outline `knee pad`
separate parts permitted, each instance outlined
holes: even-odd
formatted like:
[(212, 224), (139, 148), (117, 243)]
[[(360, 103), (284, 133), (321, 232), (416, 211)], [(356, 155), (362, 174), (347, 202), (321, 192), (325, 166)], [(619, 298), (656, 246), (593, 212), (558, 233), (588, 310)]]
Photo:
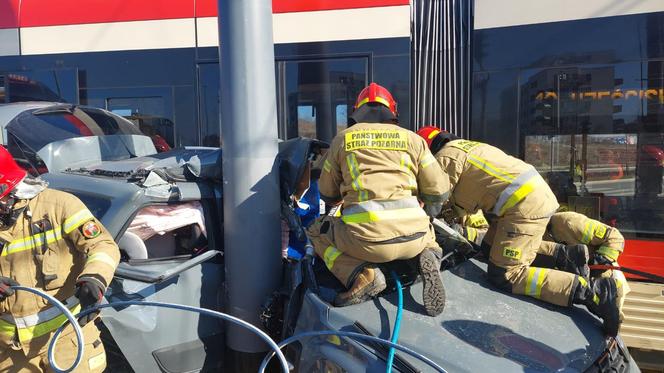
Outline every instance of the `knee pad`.
[(490, 262), (488, 264), (488, 268), (487, 272), (489, 280), (493, 284), (503, 290), (511, 292), (512, 286), (506, 275), (506, 269), (498, 266)]

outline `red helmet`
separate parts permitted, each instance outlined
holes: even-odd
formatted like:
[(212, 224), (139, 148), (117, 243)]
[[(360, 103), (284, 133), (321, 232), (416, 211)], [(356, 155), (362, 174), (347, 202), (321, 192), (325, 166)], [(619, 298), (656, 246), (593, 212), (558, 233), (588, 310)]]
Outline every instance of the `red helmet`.
[(417, 131), (417, 134), (421, 137), (426, 141), (429, 148), (431, 148), (431, 145), (433, 140), (436, 136), (437, 135), (442, 132), (440, 128), (433, 126), (424, 126)]
[(660, 147), (653, 145), (647, 145), (643, 146), (643, 148), (646, 153), (647, 154), (657, 162), (661, 165), (664, 166), (664, 149), (663, 151)]
[(27, 172), (18, 165), (11, 154), (2, 146), (0, 146), (0, 198), (4, 197), (10, 193), (26, 176)]
[(363, 105), (367, 103), (379, 103), (387, 107), (394, 116), (397, 116), (397, 104), (389, 91), (385, 88), (375, 83), (371, 83), (371, 84), (363, 89), (359, 94), (356, 102), (354, 108), (356, 110)]

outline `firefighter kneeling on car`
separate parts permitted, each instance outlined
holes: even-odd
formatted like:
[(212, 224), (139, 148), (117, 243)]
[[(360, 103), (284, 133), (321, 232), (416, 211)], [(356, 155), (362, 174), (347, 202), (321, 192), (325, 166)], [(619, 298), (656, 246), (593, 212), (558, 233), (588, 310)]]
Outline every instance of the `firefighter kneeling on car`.
[[(442, 312), (444, 305), (444, 290), (439, 270), (442, 251), (436, 242), (428, 214), (437, 215), (446, 199), (447, 180), (423, 140), (413, 132), (397, 126), (396, 102), (385, 88), (373, 83), (360, 92), (351, 119), (351, 127), (339, 133), (333, 140), (324, 160), (319, 185), (321, 197), (328, 205), (341, 205), (341, 217), (323, 216), (307, 230), (316, 252), (331, 272), (349, 290), (338, 294), (334, 302), (336, 306), (345, 306), (363, 302), (378, 294), (386, 288), (385, 276), (377, 264), (402, 259), (414, 259), (423, 281), (423, 302), (427, 314), (434, 316)], [(424, 210), (420, 205), (418, 198), (424, 203)]]
[(585, 304), (590, 311), (603, 319), (605, 332), (613, 337), (617, 334), (619, 322), (616, 281), (608, 278), (599, 278), (591, 283), (582, 276), (554, 269), (531, 266), (536, 257), (549, 220), (559, 206), (553, 193), (534, 167), (487, 144), (462, 139), (432, 126), (427, 126), (419, 129), (418, 134), (425, 139), (442, 169), (449, 177), (452, 193), (449, 199), (456, 209), (471, 214), (480, 209), (494, 218), (488, 218), (492, 223), (483, 241), (490, 246), (488, 270), (489, 280), (497, 286), (516, 294), (523, 294), (562, 306), (574, 304)]
[(622, 309), (625, 297), (630, 290), (624, 274), (620, 271), (608, 270), (591, 271), (585, 263), (596, 265), (603, 265), (618, 266), (618, 259), (624, 248), (624, 238), (617, 228), (609, 226), (579, 213), (569, 211), (555, 213), (551, 218), (543, 241), (537, 254), (550, 257), (556, 267), (591, 278), (601, 277), (612, 278), (616, 281), (618, 302), (621, 320), (625, 318)]
[[(1, 245), (0, 264), (0, 372), (20, 371), (39, 372), (53, 371), (47, 359), (48, 344), (53, 334), (67, 320), (61, 312), (36, 295), (10, 288), (17, 285), (39, 289), (61, 301), (75, 314), (101, 302), (105, 290), (112, 278), (120, 257), (119, 250), (113, 239), (80, 200), (71, 194), (49, 189), (43, 180), (27, 176), (4, 147), (0, 147), (0, 241)], [(102, 372), (106, 366), (106, 358), (99, 331), (92, 321), (97, 314), (93, 313), (79, 320), (85, 341), (83, 358), (76, 372)], [(67, 325), (58, 343), (54, 355), (59, 366), (70, 366), (77, 355), (77, 341), (72, 326)]]

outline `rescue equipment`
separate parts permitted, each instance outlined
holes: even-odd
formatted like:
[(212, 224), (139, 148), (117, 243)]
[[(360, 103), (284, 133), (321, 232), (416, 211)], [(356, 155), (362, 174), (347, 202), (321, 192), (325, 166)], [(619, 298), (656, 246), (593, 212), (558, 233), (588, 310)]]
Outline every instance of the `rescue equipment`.
[(650, 280), (664, 284), (664, 277), (638, 270), (621, 266), (611, 265), (595, 264), (597, 265), (589, 265), (590, 270), (615, 270), (640, 276), (646, 278)]
[(308, 337), (321, 336), (336, 336), (349, 338), (361, 342), (371, 342), (380, 343), (401, 351), (427, 364), (440, 373), (447, 373), (444, 369), (429, 358), (409, 348), (387, 340), (372, 336), (352, 332), (332, 331), (316, 331), (300, 333), (284, 340), (278, 344), (263, 331), (251, 324), (236, 317), (220, 312), (191, 306), (167, 303), (142, 301), (122, 301), (105, 304), (98, 304), (82, 312), (75, 316), (68, 310), (66, 306), (53, 297), (39, 290), (21, 286), (12, 286), (12, 289), (29, 292), (44, 298), (56, 308), (62, 312), (74, 329), (77, 339), (78, 352), (75, 360), (71, 367), (63, 369), (57, 365), (54, 354), (56, 345), (60, 336), (66, 325), (62, 325), (55, 333), (49, 344), (48, 351), (49, 364), (56, 373), (67, 373), (73, 371), (80, 364), (83, 354), (84, 341), (82, 331), (76, 319), (104, 308), (115, 307), (143, 306), (167, 308), (199, 313), (205, 315), (222, 319), (250, 330), (262, 339), (271, 349), (259, 368), (259, 372), (263, 373), (272, 357), (276, 354), (283, 372), (289, 373), (289, 364), (281, 349), (291, 343)]

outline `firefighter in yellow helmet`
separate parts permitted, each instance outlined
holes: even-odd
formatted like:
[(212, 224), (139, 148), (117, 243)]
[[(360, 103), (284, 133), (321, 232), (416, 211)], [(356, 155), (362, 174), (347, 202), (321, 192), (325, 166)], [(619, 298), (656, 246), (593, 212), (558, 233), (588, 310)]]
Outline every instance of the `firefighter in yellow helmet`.
[[(64, 324), (66, 319), (58, 310), (36, 295), (13, 290), (11, 286), (20, 285), (39, 289), (63, 302), (74, 314), (101, 302), (104, 293), (112, 278), (120, 257), (119, 249), (109, 234), (79, 199), (68, 193), (48, 189), (44, 181), (26, 175), (5, 148), (0, 148), (0, 372), (48, 372), (53, 371), (48, 362), (47, 348), (54, 331)], [(79, 320), (82, 325), (85, 342), (83, 359), (76, 372), (102, 372), (106, 366), (105, 352), (99, 337), (99, 331), (91, 321), (96, 317), (94, 313)], [(59, 366), (70, 366), (78, 353), (72, 326), (66, 326), (54, 353)]]
[[(341, 205), (340, 217), (326, 216), (316, 221), (308, 231), (316, 252), (328, 268), (348, 290), (337, 295), (334, 305), (343, 306), (359, 303), (377, 295), (386, 288), (385, 277), (377, 264), (402, 259), (413, 259), (423, 280), (424, 295), (423, 300), (427, 315), (438, 315), (444, 308), (444, 290), (439, 271), (441, 250), (437, 244), (426, 210), (431, 215), (437, 215), (447, 197), (448, 182), (423, 140), (413, 132), (397, 126), (396, 103), (388, 90), (372, 82), (358, 97), (349, 127), (334, 138), (324, 160), (319, 185), (321, 197), (328, 205)], [(423, 202), (423, 210), (418, 199)]]
[(604, 328), (607, 334), (616, 336), (619, 324), (618, 309), (616, 301), (617, 288), (614, 280), (601, 278), (591, 283), (581, 276), (559, 270), (537, 267), (530, 265), (535, 259), (549, 220), (559, 206), (553, 193), (546, 183), (532, 166), (503, 152), (499, 149), (483, 143), (461, 139), (436, 127), (429, 126), (419, 129), (418, 134), (426, 140), (442, 169), (449, 176), (452, 193), (449, 200), (455, 207), (468, 213), (474, 213), (479, 209), (494, 217), (484, 240), (490, 247), (488, 274), (490, 281), (499, 287), (517, 294), (523, 294), (562, 306), (569, 306), (574, 303), (586, 305), (589, 310), (604, 320)]
[[(624, 239), (619, 230), (579, 213), (569, 211), (555, 213), (551, 218), (543, 241), (537, 254), (550, 257), (557, 267), (593, 278), (600, 277), (612, 278), (616, 280), (618, 291), (618, 305), (621, 310), (626, 295), (630, 290), (624, 275), (621, 271), (614, 271), (610, 270), (595, 272), (591, 272), (585, 263), (617, 266), (618, 259), (624, 248)], [(588, 252), (583, 259), (579, 254), (581, 250), (570, 249), (577, 247), (587, 247)], [(621, 311), (621, 320), (625, 317)]]

